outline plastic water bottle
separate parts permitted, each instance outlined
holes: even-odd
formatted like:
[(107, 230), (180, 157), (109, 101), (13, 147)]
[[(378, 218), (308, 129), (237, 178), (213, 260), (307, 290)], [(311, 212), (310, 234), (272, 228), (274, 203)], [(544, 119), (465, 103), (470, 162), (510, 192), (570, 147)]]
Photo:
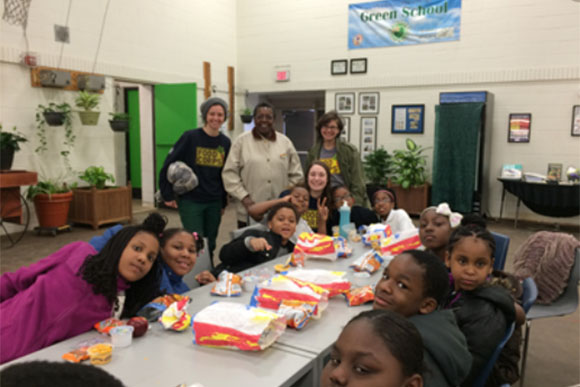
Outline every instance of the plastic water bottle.
[(347, 231), (345, 227), (351, 222), (350, 220), (351, 210), (346, 201), (343, 201), (343, 205), (341, 206), (339, 210), (340, 216), (339, 224), (340, 230), (340, 235), (346, 239), (348, 238)]

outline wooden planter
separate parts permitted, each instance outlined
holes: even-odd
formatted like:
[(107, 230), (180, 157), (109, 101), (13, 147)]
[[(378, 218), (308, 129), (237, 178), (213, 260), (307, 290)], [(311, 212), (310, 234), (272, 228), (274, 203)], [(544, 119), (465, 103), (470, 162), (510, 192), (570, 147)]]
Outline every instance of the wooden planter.
[(104, 224), (128, 221), (132, 221), (132, 189), (130, 184), (123, 187), (107, 187), (104, 189), (97, 189), (93, 187), (79, 188), (75, 189), (68, 219), (72, 222), (91, 225), (95, 229)]
[(398, 207), (405, 210), (409, 215), (419, 215), (429, 204), (430, 183), (426, 183), (421, 186), (411, 187), (408, 189), (404, 189), (400, 186), (389, 182), (388, 187), (394, 190), (396, 194)]

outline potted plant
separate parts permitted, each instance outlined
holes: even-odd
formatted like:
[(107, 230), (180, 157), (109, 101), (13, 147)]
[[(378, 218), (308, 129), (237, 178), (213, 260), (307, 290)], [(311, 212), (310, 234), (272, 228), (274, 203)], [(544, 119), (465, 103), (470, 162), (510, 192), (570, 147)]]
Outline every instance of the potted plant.
[(367, 185), (367, 195), (371, 201), (374, 193), (379, 187), (387, 187), (389, 176), (391, 175), (393, 166), (392, 157), (388, 152), (388, 151), (381, 146), (380, 148), (366, 155), (363, 164), (365, 175), (369, 182)]
[(91, 111), (98, 106), (100, 99), (100, 95), (95, 93), (90, 93), (86, 91), (80, 91), (75, 101), (76, 106), (81, 108), (84, 110), (78, 112), (83, 125), (87, 125), (92, 126), (97, 125), (100, 113), (99, 111)]
[(129, 129), (129, 118), (130, 118), (129, 114), (125, 113), (109, 113), (111, 117), (110, 121), (109, 119), (110, 126), (113, 131), (117, 131), (121, 132), (126, 131)]
[(23, 134), (17, 131), (16, 127), (13, 127), (13, 132), (3, 131), (0, 123), (0, 170), (10, 170), (12, 166), (14, 157), (14, 153), (20, 149), (19, 143), (28, 141)]
[[(42, 153), (48, 150), (48, 143), (46, 129), (46, 125), (55, 126), (64, 125), (65, 132), (64, 149), (60, 151), (61, 156), (63, 157), (68, 171), (72, 173), (72, 168), (70, 164), (69, 156), (74, 144), (76, 137), (72, 127), (71, 112), (71, 108), (68, 103), (56, 104), (51, 102), (47, 107), (41, 104), (38, 105), (36, 115), (36, 121), (37, 135), (40, 144), (35, 150), (36, 153)], [(57, 123), (56, 116), (57, 114), (59, 118)]]
[[(36, 120), (38, 123), (41, 119), (44, 124), (51, 126), (60, 126), (64, 124), (66, 127), (67, 121), (70, 126), (70, 118), (71, 106), (67, 103), (57, 104), (51, 101), (47, 107), (41, 104), (38, 105), (36, 116)], [(43, 117), (39, 117), (40, 114)]]
[(125, 221), (131, 221), (132, 217), (132, 189), (130, 185), (119, 187), (106, 186), (107, 181), (115, 182), (113, 175), (105, 171), (103, 167), (99, 166), (89, 166), (78, 178), (89, 183), (89, 187), (78, 187), (74, 189), (74, 194), (69, 217), (72, 222), (91, 225), (96, 230), (100, 225), (109, 223)]
[(33, 200), (39, 224), (41, 228), (58, 228), (66, 225), (71, 201), (73, 196), (71, 189), (66, 183), (55, 180), (39, 181), (36, 185), (30, 186), (27, 192), (27, 199)]
[(398, 206), (404, 209), (410, 214), (420, 214), (421, 211), (428, 206), (429, 192), (429, 186), (427, 182), (426, 167), (426, 156), (421, 153), (428, 149), (416, 144), (412, 139), (406, 138), (406, 149), (402, 150), (395, 150), (393, 158), (393, 177), (391, 181), (390, 187), (394, 189), (397, 195)]
[(242, 112), (240, 116), (242, 122), (246, 124), (251, 123), (253, 119), (252, 109), (246, 107)]

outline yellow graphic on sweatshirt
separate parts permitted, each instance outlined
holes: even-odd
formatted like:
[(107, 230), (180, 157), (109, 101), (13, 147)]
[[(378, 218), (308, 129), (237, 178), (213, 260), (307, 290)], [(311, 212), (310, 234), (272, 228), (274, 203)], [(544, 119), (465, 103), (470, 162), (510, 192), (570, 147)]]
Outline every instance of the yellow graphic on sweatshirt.
[(225, 154), (223, 147), (219, 146), (221, 147), (215, 148), (211, 148), (197, 147), (196, 152), (196, 164), (202, 166), (218, 167), (219, 168), (223, 167), (224, 164)]
[(312, 209), (308, 209), (302, 216), (302, 217), (312, 229), (317, 229), (318, 225), (318, 214), (317, 210)]
[(340, 167), (337, 159), (336, 154), (331, 158), (326, 158), (320, 159), (320, 161), (327, 165), (332, 175), (336, 175), (341, 173)]

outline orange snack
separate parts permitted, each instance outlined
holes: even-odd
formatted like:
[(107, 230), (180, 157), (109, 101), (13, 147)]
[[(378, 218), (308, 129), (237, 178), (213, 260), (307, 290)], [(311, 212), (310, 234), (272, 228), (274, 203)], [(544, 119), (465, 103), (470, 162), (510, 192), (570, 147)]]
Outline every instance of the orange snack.
[(96, 365), (102, 365), (107, 364), (111, 361), (112, 355), (112, 344), (103, 343), (90, 346), (87, 351), (90, 358), (91, 364)]
[(97, 331), (101, 333), (108, 334), (110, 330), (114, 327), (124, 325), (126, 324), (120, 320), (113, 318), (109, 318), (107, 319), (99, 322), (94, 325), (94, 327)]
[(79, 363), (90, 358), (87, 352), (87, 348), (81, 348), (79, 349), (73, 350), (62, 355), (62, 359), (73, 363)]

